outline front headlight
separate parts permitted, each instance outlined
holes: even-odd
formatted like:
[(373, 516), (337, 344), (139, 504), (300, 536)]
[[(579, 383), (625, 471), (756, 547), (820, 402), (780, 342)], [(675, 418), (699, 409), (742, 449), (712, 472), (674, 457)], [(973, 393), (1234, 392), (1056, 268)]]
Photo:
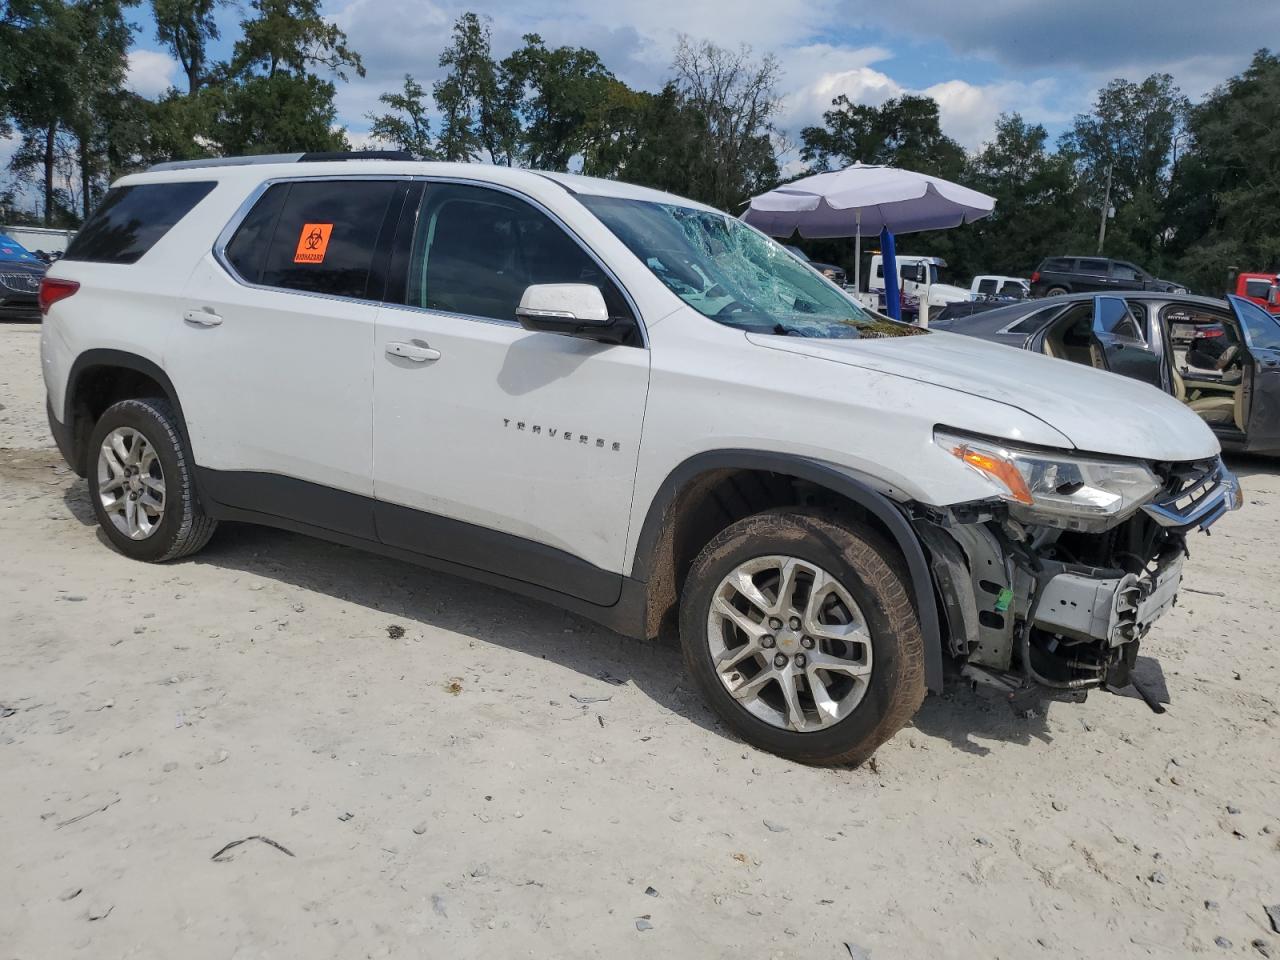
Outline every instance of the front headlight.
[(934, 434), (935, 443), (992, 483), (995, 493), (1010, 504), (1011, 515), (1028, 523), (1074, 529), (1108, 526), (1130, 515), (1160, 490), (1160, 480), (1141, 462), (1105, 460), (1057, 452), (1020, 449), (1000, 441), (967, 437), (939, 430)]

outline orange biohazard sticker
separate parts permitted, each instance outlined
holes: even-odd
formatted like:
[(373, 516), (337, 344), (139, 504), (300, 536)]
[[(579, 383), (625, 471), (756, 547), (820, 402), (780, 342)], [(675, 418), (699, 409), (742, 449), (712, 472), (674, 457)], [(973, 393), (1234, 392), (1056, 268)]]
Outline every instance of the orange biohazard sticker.
[(328, 244), (333, 227), (333, 223), (307, 223), (302, 226), (294, 258), (294, 263), (323, 263)]

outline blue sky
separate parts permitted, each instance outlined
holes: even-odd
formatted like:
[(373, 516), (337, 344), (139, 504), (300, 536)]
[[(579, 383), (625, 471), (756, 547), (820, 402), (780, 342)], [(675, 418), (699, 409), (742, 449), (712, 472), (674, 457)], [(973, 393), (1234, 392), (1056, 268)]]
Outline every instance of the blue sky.
[[(327, 0), (324, 12), (344, 29), (368, 68), (368, 77), (337, 86), (339, 115), (355, 142), (361, 142), (380, 93), (397, 87), (406, 71), (427, 85), (439, 75), (437, 59), (457, 15), (469, 8), (490, 18), (496, 55), (503, 56), (528, 32), (539, 32), (549, 44), (583, 45), (596, 50), (614, 73), (633, 86), (655, 89), (668, 74), (673, 47), (679, 34), (774, 54), (781, 64), (784, 103), (779, 125), (797, 142), (801, 127), (817, 122), (833, 97), (843, 92), (856, 101), (876, 103), (907, 91), (927, 92), (940, 102), (944, 129), (971, 150), (987, 140), (999, 112), (1016, 110), (1057, 134), (1088, 107), (1098, 87), (1116, 75), (1139, 79), (1154, 71), (1168, 71), (1193, 99), (1245, 66), (1256, 47), (1280, 37), (1279, 0), (1091, 0), (985, 0), (980, 4), (943, 0), (896, 0), (892, 3), (807, 0), (524, 0), (520, 3), (437, 0)], [(184, 84), (176, 64), (157, 44), (143, 2), (131, 62), (130, 84), (143, 95), (157, 96), (169, 83)], [(217, 53), (224, 56), (247, 5), (240, 1), (222, 10), (227, 36)]]

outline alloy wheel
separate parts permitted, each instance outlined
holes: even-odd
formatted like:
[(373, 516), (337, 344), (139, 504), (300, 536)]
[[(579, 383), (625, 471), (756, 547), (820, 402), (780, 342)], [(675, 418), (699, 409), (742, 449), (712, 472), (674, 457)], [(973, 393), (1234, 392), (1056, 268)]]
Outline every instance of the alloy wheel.
[(821, 567), (796, 557), (773, 555), (746, 560), (728, 574), (714, 592), (707, 620), (707, 639), (714, 668), (727, 691), (751, 714), (774, 727), (801, 733), (822, 730), (848, 717), (865, 695), (872, 671), (872, 644), (866, 620), (847, 588)]
[(139, 430), (122, 426), (111, 431), (104, 439), (99, 451), (97, 470), (98, 498), (104, 512), (118, 531), (133, 540), (145, 540), (155, 532), (164, 515), (166, 491), (162, 466), (154, 446)]

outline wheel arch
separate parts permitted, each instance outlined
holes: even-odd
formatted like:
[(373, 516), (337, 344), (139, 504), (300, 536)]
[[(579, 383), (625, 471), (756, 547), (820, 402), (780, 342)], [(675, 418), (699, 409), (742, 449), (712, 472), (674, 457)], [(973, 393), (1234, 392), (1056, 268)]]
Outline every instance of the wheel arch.
[(832, 464), (804, 456), (752, 450), (728, 449), (700, 453), (687, 459), (671, 471), (650, 503), (637, 538), (630, 578), (646, 585), (645, 636), (656, 636), (675, 611), (689, 563), (705, 543), (728, 524), (718, 523), (710, 516), (713, 509), (736, 520), (724, 499), (739, 499), (738, 511), (756, 512), (768, 506), (797, 505), (804, 500), (784, 499), (783, 487), (817, 496), (821, 502), (839, 502), (854, 507), (898, 549), (904, 561), (924, 642), (926, 684), (931, 691), (941, 692), (943, 680), (942, 645), (939, 615), (930, 568), (918, 537), (904, 513), (894, 502), (861, 479)]
[(86, 457), (89, 436), (98, 418), (107, 406), (120, 400), (148, 396), (160, 396), (170, 404), (176, 416), (183, 442), (191, 449), (180, 400), (171, 380), (162, 368), (152, 360), (131, 352), (106, 348), (95, 348), (83, 352), (76, 358), (68, 375), (63, 407), (66, 429), (69, 440), (68, 462), (79, 476), (85, 476), (88, 468)]

